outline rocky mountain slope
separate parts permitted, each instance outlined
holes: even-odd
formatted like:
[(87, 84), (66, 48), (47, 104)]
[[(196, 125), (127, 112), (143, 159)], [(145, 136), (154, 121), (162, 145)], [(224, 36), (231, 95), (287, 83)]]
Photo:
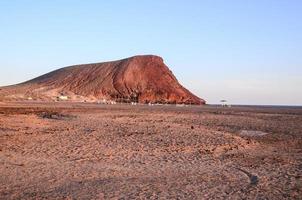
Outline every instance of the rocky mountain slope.
[(116, 61), (100, 63), (79, 65), (62, 68), (31, 80), (17, 85), (9, 86), (0, 88), (0, 100), (43, 100), (47, 101), (52, 100), (89, 101), (113, 101), (128, 102), (151, 103), (157, 103), (200, 104), (205, 104), (205, 101), (196, 96), (182, 86), (177, 80), (173, 74), (164, 63), (161, 57), (150, 55), (144, 56), (136, 56)]

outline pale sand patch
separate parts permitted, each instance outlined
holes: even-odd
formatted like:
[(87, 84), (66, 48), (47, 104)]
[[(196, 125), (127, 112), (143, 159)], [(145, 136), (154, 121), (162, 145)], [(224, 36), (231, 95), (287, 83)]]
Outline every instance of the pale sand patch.
[(253, 137), (264, 136), (268, 134), (269, 134), (269, 133), (261, 131), (249, 130), (242, 130), (240, 133), (241, 136), (249, 136)]

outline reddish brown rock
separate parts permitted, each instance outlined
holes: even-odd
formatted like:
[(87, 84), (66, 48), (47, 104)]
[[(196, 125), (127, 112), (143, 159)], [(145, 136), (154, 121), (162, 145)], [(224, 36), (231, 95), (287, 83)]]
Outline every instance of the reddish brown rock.
[(177, 80), (173, 74), (164, 63), (161, 57), (150, 55), (145, 56), (136, 56), (121, 60), (109, 62), (91, 64), (79, 65), (62, 68), (16, 86), (5, 87), (0, 93), (2, 97), (6, 95), (6, 98), (26, 98), (44, 100), (57, 98), (60, 95), (68, 96), (69, 100), (101, 100), (103, 99), (108, 100), (130, 102), (136, 101), (142, 103), (160, 103), (199, 104), (205, 104), (205, 101), (196, 96), (182, 86)]

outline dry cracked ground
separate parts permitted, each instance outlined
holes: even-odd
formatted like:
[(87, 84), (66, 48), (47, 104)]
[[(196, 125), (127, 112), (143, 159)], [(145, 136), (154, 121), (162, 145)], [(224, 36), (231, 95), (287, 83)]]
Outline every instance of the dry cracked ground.
[(247, 107), (221, 108), (212, 106), (194, 107), (109, 105), (58, 103), (0, 103), (0, 199), (302, 199), (302, 108), (281, 108)]

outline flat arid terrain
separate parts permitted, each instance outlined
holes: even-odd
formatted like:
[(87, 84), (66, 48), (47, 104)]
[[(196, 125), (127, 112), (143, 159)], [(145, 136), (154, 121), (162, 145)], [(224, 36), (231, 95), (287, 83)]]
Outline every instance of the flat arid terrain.
[(196, 106), (182, 107), (178, 106), (116, 105), (107, 105), (84, 103), (41, 103), (12, 102), (0, 104), (0, 199), (301, 199), (302, 195), (302, 108), (282, 107), (240, 107), (224, 108), (216, 106)]

